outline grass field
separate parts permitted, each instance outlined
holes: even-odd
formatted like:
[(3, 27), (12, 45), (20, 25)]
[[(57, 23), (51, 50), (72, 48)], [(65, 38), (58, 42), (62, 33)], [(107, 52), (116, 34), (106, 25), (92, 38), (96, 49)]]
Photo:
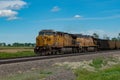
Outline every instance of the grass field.
[(77, 77), (77, 79), (75, 80), (120, 80), (120, 61), (118, 57), (118, 59), (116, 58), (111, 58), (107, 59), (103, 58), (95, 58), (97, 59), (93, 59), (91, 63), (89, 65), (92, 67), (94, 67), (94, 71), (92, 71), (85, 69), (81, 69), (79, 68), (75, 70), (75, 74)]
[(65, 69), (69, 69), (73, 71), (76, 77), (76, 79), (74, 80), (120, 80), (120, 56), (116, 56), (118, 57), (112, 57), (106, 58), (102, 57), (98, 57), (92, 60), (87, 61), (75, 62), (69, 62), (57, 63), (54, 65), (58, 66), (61, 66), (67, 68)]
[(34, 71), (23, 72), (19, 71), (19, 73), (10, 75), (6, 77), (2, 77), (0, 80), (42, 80), (48, 76), (54, 74), (50, 71), (40, 70), (32, 70)]
[(31, 51), (21, 51), (23, 52), (10, 53), (4, 53), (6, 52), (0, 53), (0, 59), (6, 59), (13, 58), (24, 57), (35, 56), (35, 53)]
[(35, 56), (34, 51), (33, 53), (34, 48), (32, 47), (0, 47), (0, 59), (14, 58), (21, 57), (34, 56)]
[(83, 70), (79, 69), (78, 68), (75, 72), (76, 77), (77, 75), (77, 79), (75, 80), (120, 80), (120, 65), (116, 65), (112, 67), (107, 69), (96, 71), (98, 72), (92, 72), (85, 69), (81, 69)]

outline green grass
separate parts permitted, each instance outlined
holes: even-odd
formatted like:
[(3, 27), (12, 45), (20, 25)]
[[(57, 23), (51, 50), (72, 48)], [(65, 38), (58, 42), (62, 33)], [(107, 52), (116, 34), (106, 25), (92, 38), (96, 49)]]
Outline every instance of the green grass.
[(6, 77), (2, 77), (0, 80), (40, 80), (47, 77), (48, 76), (52, 74), (53, 73), (49, 71), (45, 71), (38, 70), (34, 71), (26, 72), (16, 74), (10, 75)]
[(34, 47), (0, 47), (0, 49), (34, 49)]
[(89, 65), (94, 67), (97, 68), (101, 68), (103, 66), (101, 65), (106, 65), (107, 64), (107, 60), (106, 60), (103, 58), (97, 58), (93, 59), (91, 64)]
[(107, 69), (103, 70), (100, 71), (100, 70), (96, 72), (86, 71), (88, 70), (83, 69), (79, 69), (75, 70), (75, 75), (77, 76), (76, 80), (120, 80), (120, 65), (116, 65), (112, 67)]
[(21, 51), (23, 52), (10, 53), (6, 53), (4, 52), (0, 53), (0, 59), (6, 59), (11, 58), (24, 57), (31, 56), (35, 56), (35, 53), (31, 51)]

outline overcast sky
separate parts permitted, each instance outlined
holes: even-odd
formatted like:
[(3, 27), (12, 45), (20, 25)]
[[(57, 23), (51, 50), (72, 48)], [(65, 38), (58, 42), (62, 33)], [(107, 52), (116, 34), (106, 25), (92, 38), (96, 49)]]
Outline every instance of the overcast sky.
[(38, 34), (39, 31), (43, 29), (53, 29), (59, 31), (64, 31), (72, 33), (77, 33), (88, 34), (90, 35), (94, 33), (94, 32), (98, 33), (101, 37), (106, 34), (111, 37), (116, 36), (120, 31), (120, 0), (0, 0), (0, 42), (12, 43), (15, 42), (35, 42), (35, 38)]

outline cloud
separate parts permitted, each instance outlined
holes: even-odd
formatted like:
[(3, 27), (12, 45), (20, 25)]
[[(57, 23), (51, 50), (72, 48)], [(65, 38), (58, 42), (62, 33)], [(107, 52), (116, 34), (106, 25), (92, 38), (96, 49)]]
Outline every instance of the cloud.
[(22, 0), (1, 0), (0, 3), (0, 17), (5, 17), (8, 19), (6, 20), (11, 20), (18, 19), (17, 14), (18, 16), (18, 12), (17, 11), (24, 7), (24, 6), (28, 4)]
[(6, 17), (13, 16), (19, 14), (15, 11), (9, 10), (0, 10), (0, 17)]
[(81, 18), (83, 16), (77, 15), (75, 15), (74, 18)]
[(19, 17), (13, 16), (11, 17), (10, 17), (6, 20), (14, 20), (19, 19)]
[(58, 6), (54, 6), (51, 10), (51, 12), (56, 12), (60, 11), (60, 8)]

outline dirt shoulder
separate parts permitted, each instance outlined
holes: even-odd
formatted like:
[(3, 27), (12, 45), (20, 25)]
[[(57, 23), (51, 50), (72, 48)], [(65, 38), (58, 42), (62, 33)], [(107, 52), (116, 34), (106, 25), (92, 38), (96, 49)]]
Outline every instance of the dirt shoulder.
[(21, 48), (17, 47), (19, 48), (15, 47), (17, 48), (12, 47), (14, 48), (10, 47), (12, 48), (0, 48), (0, 53), (4, 52), (7, 53), (13, 53), (25, 51), (34, 51), (34, 49), (32, 48), (27, 47), (29, 48), (24, 47), (26, 48), (22, 47), (24, 48), (20, 47)]

